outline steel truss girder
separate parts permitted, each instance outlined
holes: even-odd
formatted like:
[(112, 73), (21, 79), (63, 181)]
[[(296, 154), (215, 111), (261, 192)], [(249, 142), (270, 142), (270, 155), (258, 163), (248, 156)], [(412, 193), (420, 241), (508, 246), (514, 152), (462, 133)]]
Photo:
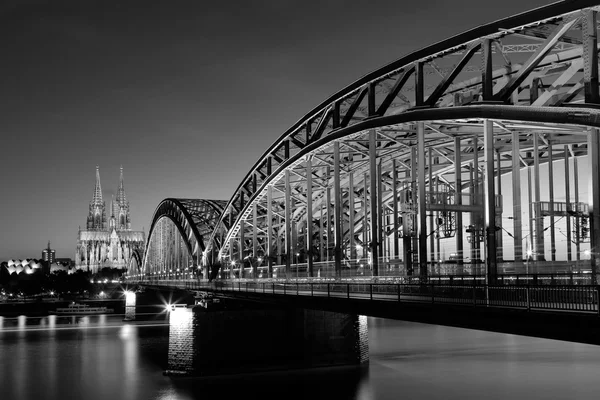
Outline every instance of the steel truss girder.
[[(524, 113), (518, 119), (533, 121), (537, 119), (543, 120), (536, 126), (544, 126), (544, 122), (563, 122), (570, 111), (568, 109), (558, 110), (552, 110), (563, 117), (557, 115), (550, 115), (553, 113), (543, 114), (529, 108), (519, 108), (507, 106), (486, 106), (482, 105), (481, 108), (490, 111), (496, 109), (496, 111), (503, 110), (512, 110), (516, 112), (520, 110)], [(303, 153), (297, 154), (296, 161), (290, 160), (289, 165), (282, 165), (278, 171), (273, 174), (281, 176), (285, 168), (296, 168), (302, 164), (299, 164), (301, 158), (306, 157), (304, 154), (308, 154), (315, 155), (314, 150), (327, 148), (326, 142), (328, 144), (327, 138), (323, 138), (320, 142), (310, 146), (306, 149), (314, 151), (310, 152)], [(578, 115), (581, 119), (580, 123), (587, 123), (596, 124), (599, 122), (594, 122), (596, 117), (592, 117), (591, 114), (586, 114), (592, 110), (587, 110), (587, 111)], [(431, 141), (426, 142), (428, 147), (433, 145), (444, 146), (441, 138)], [(350, 132), (348, 132), (344, 135), (340, 133), (339, 138), (346, 137), (344, 136), (352, 137), (354, 128), (351, 127), (345, 130)], [(425, 110), (415, 111), (415, 113), (423, 112), (428, 113), (444, 113), (444, 110), (433, 110), (429, 111)], [(511, 123), (508, 119), (501, 123), (505, 126), (511, 126)], [(453, 139), (445, 135), (442, 137), (447, 141)], [(398, 115), (393, 119), (401, 120), (402, 115)], [(455, 109), (451, 111), (459, 113), (461, 110)], [(324, 163), (323, 168), (327, 167), (328, 162)], [(468, 146), (465, 146), (460, 150), (464, 151)], [(296, 215), (301, 215), (296, 212), (294, 219), (297, 220)], [(388, 118), (382, 118), (382, 120), (391, 120)], [(346, 204), (343, 209), (349, 209)], [(295, 182), (302, 183), (302, 179)], [(436, 140), (439, 140), (439, 144), (436, 144)], [(510, 141), (506, 141), (507, 147)], [(331, 157), (330, 153), (325, 157)], [(283, 234), (285, 232), (280, 232), (279, 235)], [(391, 121), (389, 125), (394, 125)], [(343, 213), (347, 216), (347, 211)], [(594, 110), (592, 114), (597, 113)], [(323, 152), (322, 154), (327, 154), (327, 152)], [(426, 118), (429, 119), (436, 119), (434, 118)], [(502, 134), (498, 135), (502, 137)], [(335, 140), (332, 137), (331, 140)], [(303, 192), (300, 189), (299, 192)], [(250, 199), (248, 200), (252, 201), (254, 200)], [(395, 124), (397, 121), (394, 121)]]
[(154, 213), (149, 233), (143, 261), (144, 269), (146, 265), (148, 254), (153, 237), (155, 227), (161, 219), (167, 218), (172, 221), (182, 237), (190, 255), (195, 258), (195, 262), (199, 262), (202, 254), (206, 248), (206, 239), (216, 231), (217, 224), (227, 202), (216, 200), (204, 200), (168, 198), (162, 201), (157, 207)]

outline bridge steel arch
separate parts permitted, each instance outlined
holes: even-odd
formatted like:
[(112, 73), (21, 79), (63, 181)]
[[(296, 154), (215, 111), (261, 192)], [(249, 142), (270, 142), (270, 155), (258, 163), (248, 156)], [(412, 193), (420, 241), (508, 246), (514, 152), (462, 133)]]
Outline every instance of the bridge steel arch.
[[(593, 211), (600, 203), (600, 124), (598, 76), (597, 1), (559, 2), (482, 26), (414, 52), (369, 74), (326, 99), (287, 130), (255, 163), (224, 207), (206, 244), (205, 259), (213, 250), (225, 264), (224, 277), (326, 276), (341, 277), (348, 273), (382, 276), (392, 271), (423, 277), (442, 270), (441, 240), (453, 242), (452, 270), (456, 273), (483, 271), (492, 282), (507, 257), (503, 247), (512, 247), (513, 267), (538, 269), (556, 265), (572, 270), (586, 265), (596, 284), (597, 252), (600, 248), (600, 213)], [(561, 251), (557, 239), (557, 223), (565, 223), (567, 242)], [(589, 194), (579, 186), (583, 177), (590, 185)], [(508, 181), (510, 202), (501, 200)]]
[(141, 275), (142, 271), (143, 264), (144, 250), (137, 248), (131, 252), (131, 256), (129, 260), (128, 264), (127, 275)]
[(142, 267), (138, 274), (146, 277), (183, 276), (184, 271), (191, 274), (201, 259), (206, 248), (206, 241), (209, 236), (216, 228), (216, 224), (227, 201), (216, 200), (167, 198), (158, 205), (154, 213), (143, 258)]

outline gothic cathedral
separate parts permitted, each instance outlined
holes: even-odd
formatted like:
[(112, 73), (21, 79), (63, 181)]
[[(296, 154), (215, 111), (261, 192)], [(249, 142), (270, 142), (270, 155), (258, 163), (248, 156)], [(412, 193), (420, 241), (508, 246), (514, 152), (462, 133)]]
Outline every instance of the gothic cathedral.
[(76, 254), (76, 268), (96, 273), (104, 267), (126, 269), (133, 251), (143, 252), (145, 244), (145, 235), (143, 231), (131, 231), (131, 225), (129, 203), (126, 198), (124, 187), (123, 168), (120, 169), (120, 180), (116, 198), (111, 198), (110, 211), (110, 217), (107, 222), (105, 202), (103, 201), (100, 180), (99, 167), (96, 166), (96, 180), (93, 198), (89, 206), (89, 211), (85, 230), (79, 229)]

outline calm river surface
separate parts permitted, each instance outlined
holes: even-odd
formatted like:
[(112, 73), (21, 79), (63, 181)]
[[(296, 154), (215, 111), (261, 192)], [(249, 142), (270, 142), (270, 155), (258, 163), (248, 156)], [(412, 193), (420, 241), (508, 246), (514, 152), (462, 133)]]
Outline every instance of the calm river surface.
[[(159, 399), (164, 400), (197, 399), (216, 396), (220, 399), (400, 399), (591, 399), (600, 397), (600, 347), (580, 344), (389, 320), (369, 318), (370, 365), (363, 369), (320, 369), (309, 372), (282, 372), (221, 378), (173, 378), (162, 376), (166, 365), (168, 326), (164, 315), (145, 322), (126, 323), (116, 316), (17, 318), (0, 317), (0, 400), (34, 399), (139, 400)], [(253, 345), (244, 342), (242, 333), (238, 345)]]

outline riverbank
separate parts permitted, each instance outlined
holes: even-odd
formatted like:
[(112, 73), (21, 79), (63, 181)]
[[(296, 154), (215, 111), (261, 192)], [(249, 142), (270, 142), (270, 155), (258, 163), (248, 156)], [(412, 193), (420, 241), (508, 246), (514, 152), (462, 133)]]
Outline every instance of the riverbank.
[[(16, 317), (21, 315), (34, 317), (39, 316), (48, 316), (50, 311), (54, 311), (58, 308), (67, 306), (74, 301), (80, 304), (86, 304), (92, 307), (106, 307), (110, 309), (114, 309), (115, 314), (125, 314), (125, 298), (120, 298), (98, 299), (65, 299), (49, 301), (22, 301), (0, 302), (0, 316), (9, 317)], [(136, 301), (136, 313), (159, 313), (164, 311), (166, 304), (172, 301), (181, 299), (172, 299), (170, 295), (163, 299), (154, 292), (147, 293), (138, 293)]]
[[(0, 302), (0, 316), (9, 317), (14, 317), (22, 315), (27, 316), (48, 316), (50, 311), (54, 311), (58, 308), (62, 307), (66, 307), (73, 301), (62, 300), (49, 302), (41, 301), (14, 302)], [(86, 304), (95, 307), (105, 307), (114, 309), (114, 313), (123, 313), (125, 305), (123, 299), (109, 299), (105, 300), (77, 300), (76, 302), (80, 304)]]

